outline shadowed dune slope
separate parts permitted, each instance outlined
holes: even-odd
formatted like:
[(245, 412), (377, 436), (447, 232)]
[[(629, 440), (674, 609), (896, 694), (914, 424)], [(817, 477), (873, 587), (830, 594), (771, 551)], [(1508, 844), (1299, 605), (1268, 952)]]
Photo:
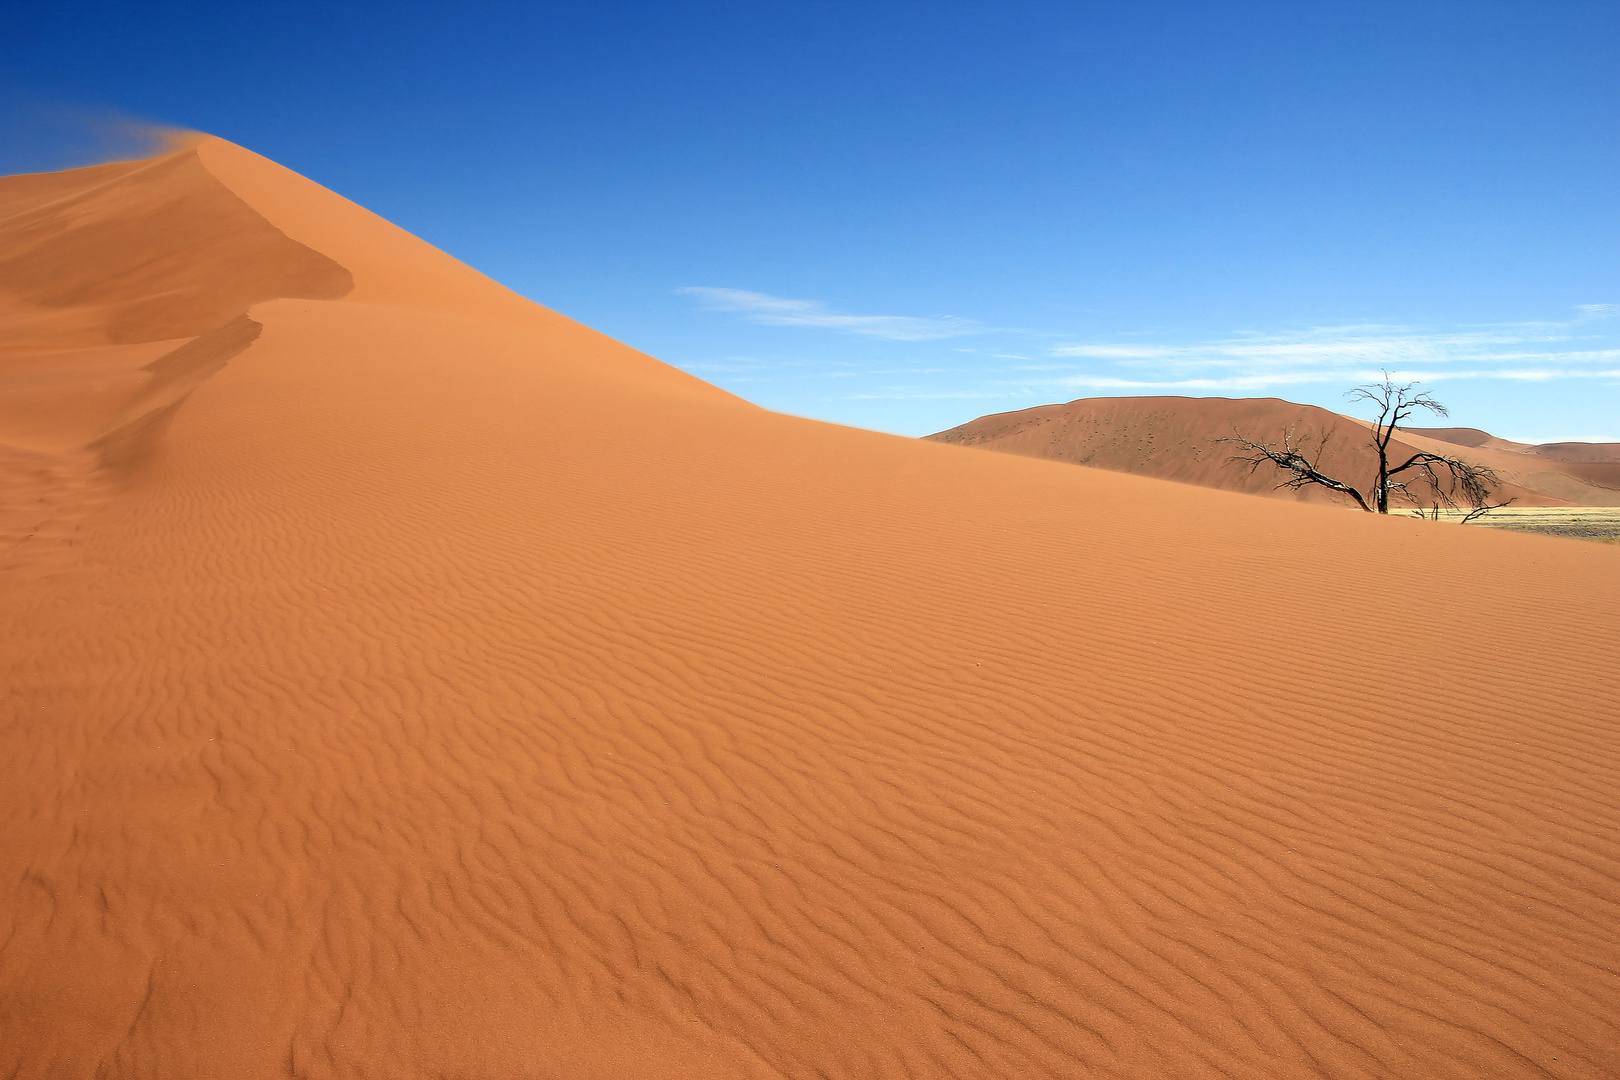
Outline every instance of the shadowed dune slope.
[(0, 179), (0, 340), (6, 352), (22, 347), (122, 344), (195, 336), (231, 318), (256, 301), (285, 296), (331, 299), (345, 294), (353, 285), (349, 273), (329, 258), (288, 238), (218, 181), (192, 149), (146, 162), (88, 168), (51, 176)]
[(1457, 428), (1435, 428), (1414, 427), (1405, 429), (1416, 434), (1463, 447), (1477, 448), (1482, 447), (1520, 451), (1531, 448), (1526, 444), (1520, 444), (1498, 438), (1480, 429), (1463, 427)]
[[(1327, 474), (1364, 488), (1376, 474), (1377, 457), (1367, 442), (1367, 423), (1319, 408), (1272, 398), (1227, 399), (1160, 396), (1086, 399), (982, 417), (932, 436), (930, 440), (1086, 465), (1204, 486), (1299, 501), (1351, 506), (1350, 500), (1317, 486), (1281, 491), (1279, 471), (1269, 467), (1250, 471), (1246, 464), (1231, 461), (1237, 448), (1220, 440), (1237, 433), (1259, 442), (1281, 443), (1285, 433), (1292, 431), (1295, 444), (1308, 450)], [(1608, 461), (1605, 444), (1592, 444), (1587, 457), (1561, 456), (1556, 448), (1524, 447), (1473, 429), (1401, 429), (1390, 449), (1396, 463), (1420, 450), (1464, 457), (1494, 467), (1504, 483), (1499, 493), (1521, 505), (1620, 505), (1620, 497), (1607, 470), (1566, 463)]]
[(68, 475), (53, 523), (9, 544), (1, 561), (0, 1074), (9, 1077), (778, 1078), (879, 1077), (1608, 1077), (1620, 1072), (1620, 810), (1616, 806), (1620, 550), (1359, 515), (813, 423), (762, 411), (517, 297), (329, 192), (229, 144), (209, 139), (149, 168), (189, 184), (200, 168), (276, 233), (353, 277), (344, 296), (310, 296), (309, 277), (188, 301), (213, 327), (153, 315), (154, 334), (249, 334), (135, 365), (162, 421), (111, 457), (89, 451), (91, 419), (30, 451), (29, 468)]
[(1509, 494), (1530, 491), (1545, 498), (1527, 498), (1521, 494), (1518, 500), (1521, 505), (1545, 505), (1560, 502), (1591, 506), (1620, 506), (1620, 463), (1612, 453), (1614, 444), (1559, 443), (1536, 446), (1491, 439), (1485, 445), (1465, 449), (1417, 431), (1401, 433), (1409, 444), (1426, 451), (1457, 456), (1492, 467), (1508, 487)]
[(1411, 433), (1467, 447), (1480, 447), (1505, 450), (1555, 461), (1573, 463), (1620, 463), (1620, 443), (1586, 442), (1564, 442), (1540, 444), (1524, 444), (1498, 438), (1478, 429), (1466, 428), (1412, 428)]
[[(1506, 451), (1507, 455), (1493, 455), (1491, 461), (1498, 469), (1523, 477), (1526, 482), (1555, 494), (1560, 490), (1567, 491), (1571, 502), (1593, 505), (1620, 505), (1620, 443), (1566, 442), (1532, 445), (1502, 440), (1476, 429), (1413, 429), (1413, 436), (1485, 450)], [(1603, 489), (1599, 493), (1568, 485), (1569, 477), (1590, 488)]]
[(1593, 443), (1565, 442), (1559, 443), (1542, 444), (1535, 447), (1536, 455), (1545, 459), (1573, 463), (1620, 463), (1620, 443)]

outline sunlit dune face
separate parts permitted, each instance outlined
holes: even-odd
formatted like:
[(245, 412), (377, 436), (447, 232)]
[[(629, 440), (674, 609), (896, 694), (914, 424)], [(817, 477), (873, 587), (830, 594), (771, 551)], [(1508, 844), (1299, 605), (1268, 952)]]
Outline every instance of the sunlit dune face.
[(1620, 655), (1620, 549), (1397, 520), (816, 423), (767, 412), (521, 298), (338, 196), (236, 146), (209, 139), (168, 158), (0, 182), (0, 536), (0, 1072), (7, 1077), (924, 1078), (1620, 1076), (1616, 655)]

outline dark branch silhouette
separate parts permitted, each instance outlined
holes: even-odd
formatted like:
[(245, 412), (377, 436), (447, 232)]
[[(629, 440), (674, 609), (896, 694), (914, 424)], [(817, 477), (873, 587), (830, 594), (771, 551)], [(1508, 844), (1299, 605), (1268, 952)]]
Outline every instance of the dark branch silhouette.
[(1415, 412), (1422, 409), (1441, 417), (1449, 416), (1447, 409), (1426, 392), (1415, 392), (1416, 383), (1396, 384), (1386, 372), (1383, 381), (1359, 387), (1349, 393), (1352, 400), (1368, 402), (1379, 410), (1370, 435), (1378, 460), (1377, 476), (1366, 490), (1324, 473), (1321, 469), (1330, 435), (1325, 433), (1312, 453), (1295, 445), (1293, 428), (1284, 433), (1281, 447), (1247, 438), (1235, 430), (1232, 437), (1218, 441), (1237, 443), (1241, 450), (1231, 460), (1248, 463), (1251, 472), (1268, 463), (1286, 474), (1278, 489), (1297, 489), (1316, 485), (1349, 497), (1365, 512), (1389, 514), (1391, 493), (1398, 494), (1425, 514), (1425, 499), (1412, 488), (1419, 486), (1428, 493), (1429, 510), (1437, 521), (1442, 508), (1458, 509), (1466, 505), (1465, 523), (1515, 500), (1493, 503), (1489, 500), (1502, 482), (1490, 467), (1439, 454), (1421, 451), (1392, 466), (1389, 453), (1396, 431)]
[[(1249, 463), (1251, 473), (1267, 462), (1292, 475), (1278, 485), (1278, 489), (1297, 489), (1312, 485), (1318, 485), (1349, 496), (1364, 510), (1371, 510), (1363, 494), (1352, 486), (1322, 473), (1308, 455), (1293, 444), (1294, 432), (1290, 427), (1284, 434), (1282, 448), (1278, 448), (1269, 443), (1257, 443), (1236, 433), (1232, 437), (1218, 441), (1238, 443), (1247, 452), (1233, 456), (1232, 460)], [(1316, 460), (1321, 461), (1329, 436), (1325, 433), (1317, 449)]]

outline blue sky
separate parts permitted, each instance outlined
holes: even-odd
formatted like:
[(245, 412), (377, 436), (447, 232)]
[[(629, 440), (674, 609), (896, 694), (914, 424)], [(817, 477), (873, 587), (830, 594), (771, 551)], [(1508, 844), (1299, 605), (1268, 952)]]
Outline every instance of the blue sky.
[(536, 300), (773, 409), (906, 434), (929, 433), (986, 413), (1085, 396), (1150, 393), (1274, 395), (1345, 409), (1344, 390), (1385, 368), (1422, 379), (1452, 410), (1452, 421), (1517, 439), (1620, 438), (1620, 6), (1613, 0), (1124, 3), (162, 4), (57, 3), (13, 7), (0, 38), (0, 170), (60, 168), (131, 150), (124, 119), (205, 129), (257, 150), (364, 204)]

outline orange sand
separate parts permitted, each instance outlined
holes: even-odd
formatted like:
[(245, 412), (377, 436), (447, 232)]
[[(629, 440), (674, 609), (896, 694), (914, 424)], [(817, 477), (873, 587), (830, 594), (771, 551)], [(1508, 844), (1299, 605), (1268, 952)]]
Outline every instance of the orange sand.
[(757, 1078), (890, 1077), (1611, 1077), (1620, 1073), (1620, 549), (1373, 517), (774, 416), (530, 303), (331, 193), (227, 142), (209, 139), (155, 161), (0, 181), (0, 688), (0, 1077)]
[[(1319, 486), (1281, 490), (1282, 475), (1272, 466), (1254, 470), (1232, 460), (1239, 448), (1221, 441), (1237, 433), (1256, 441), (1279, 444), (1288, 430), (1328, 474), (1365, 489), (1377, 474), (1377, 458), (1369, 442), (1368, 423), (1315, 407), (1272, 398), (1225, 399), (1157, 396), (1085, 399), (981, 417), (932, 436), (930, 440), (1080, 464), (1252, 494), (1353, 507), (1353, 501)], [(1421, 450), (1460, 457), (1493, 467), (1502, 481), (1498, 494), (1522, 506), (1575, 505), (1620, 506), (1620, 445), (1567, 443), (1536, 446), (1507, 442), (1475, 429), (1400, 429), (1390, 449), (1394, 464)]]

